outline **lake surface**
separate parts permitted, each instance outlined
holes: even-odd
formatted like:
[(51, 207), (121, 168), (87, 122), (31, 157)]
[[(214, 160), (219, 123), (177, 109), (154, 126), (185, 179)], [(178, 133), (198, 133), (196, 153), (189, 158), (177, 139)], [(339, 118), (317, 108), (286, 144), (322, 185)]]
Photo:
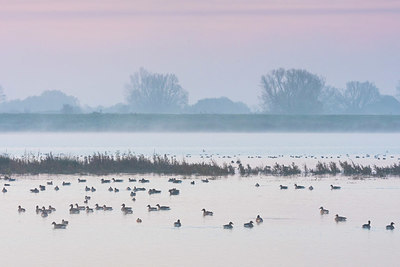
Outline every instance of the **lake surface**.
[[(180, 184), (168, 183), (169, 176), (130, 176), (126, 175), (106, 176), (124, 179), (123, 183), (101, 184), (100, 179), (105, 177), (85, 176), (87, 183), (77, 183), (78, 176), (39, 175), (35, 176), (16, 176), (17, 181), (11, 182), (7, 193), (0, 193), (0, 210), (2, 214), (0, 222), (0, 254), (3, 266), (203, 266), (252, 266), (398, 266), (399, 259), (400, 237), (395, 223), (395, 231), (387, 231), (384, 227), (392, 221), (398, 223), (400, 218), (400, 178), (354, 180), (339, 176), (335, 177), (220, 177), (207, 183), (201, 183), (201, 177), (188, 177)], [(190, 160), (209, 160), (213, 157), (221, 161), (228, 161), (235, 156), (252, 162), (283, 161), (295, 160), (300, 162), (321, 160), (321, 156), (336, 156), (368, 162), (399, 162), (400, 148), (400, 134), (188, 134), (68, 133), (12, 133), (0, 135), (0, 152), (19, 156), (28, 153), (63, 153), (75, 155), (106, 151), (133, 151), (139, 154), (167, 153), (182, 158), (190, 154)], [(68, 214), (69, 203), (83, 205), (85, 194), (92, 197), (88, 205), (105, 204), (114, 208), (112, 212), (96, 211), (91, 214)], [(137, 192), (136, 201), (132, 201), (126, 186), (134, 186), (161, 189), (161, 194), (150, 195), (146, 192)], [(51, 205), (58, 210), (44, 219), (34, 211), (36, 205)], [(37, 194), (30, 193), (29, 189), (52, 180), (54, 185)], [(265, 222), (250, 229), (243, 228), (243, 223), (254, 220), (259, 213)], [(171, 211), (148, 212), (146, 206), (158, 204), (171, 206)], [(51, 223), (67, 219), (69, 224), (66, 230), (53, 230)], [(150, 178), (150, 184), (129, 183), (128, 178)], [(119, 208), (123, 202), (132, 207), (133, 214), (124, 215)], [(314, 190), (294, 190), (294, 182), (306, 186), (312, 185)], [(337, 213), (348, 218), (348, 222), (336, 223), (333, 216)], [(182, 192), (177, 196), (169, 196), (168, 189), (177, 187)], [(213, 211), (215, 216), (202, 217), (202, 208)], [(321, 216), (319, 212), (320, 205), (330, 210), (330, 214)], [(233, 230), (226, 230), (221, 227), (231, 221), (235, 224)], [(84, 190), (86, 185), (95, 187), (98, 191), (91, 193)], [(173, 221), (182, 220), (182, 228), (173, 228)], [(16, 211), (19, 204), (28, 210), (21, 215)], [(371, 219), (371, 231), (360, 227)], [(330, 190), (330, 184), (343, 186), (341, 190)], [(110, 186), (119, 188), (121, 192), (115, 193), (107, 190)], [(289, 185), (289, 190), (279, 190), (279, 184)], [(72, 186), (61, 186), (62, 181), (70, 181)], [(318, 158), (306, 159), (305, 155), (313, 155)], [(284, 155), (271, 160), (270, 155)], [(304, 155), (293, 160), (290, 155)], [(52, 188), (56, 185), (60, 186), (58, 193)], [(135, 222), (138, 217), (144, 221), (140, 224)], [(191, 185), (193, 179), (197, 184)], [(251, 158), (258, 155), (262, 158)]]

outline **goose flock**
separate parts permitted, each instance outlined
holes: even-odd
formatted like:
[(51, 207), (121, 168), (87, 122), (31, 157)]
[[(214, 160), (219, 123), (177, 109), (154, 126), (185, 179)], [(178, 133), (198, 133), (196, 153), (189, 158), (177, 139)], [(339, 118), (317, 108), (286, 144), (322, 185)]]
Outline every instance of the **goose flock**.
[[(69, 214), (80, 214), (81, 212), (92, 213), (95, 211), (114, 211), (113, 207), (105, 205), (94, 204), (91, 208), (88, 204), (92, 197), (86, 195), (84, 199), (85, 205), (80, 205), (77, 203), (69, 205)], [(132, 187), (128, 186), (125, 190), (130, 191), (129, 196), (133, 197), (131, 201), (135, 201), (136, 192), (143, 191), (147, 191), (149, 195), (156, 194), (161, 194), (162, 191), (154, 188), (146, 190), (144, 187)], [(48, 207), (36, 205), (35, 210), (41, 217), (47, 217), (52, 213), (56, 211), (56, 209), (50, 205)], [(146, 207), (148, 212), (165, 211), (171, 210), (171, 207), (158, 204), (152, 207), (149, 203)], [(69, 222), (63, 219), (60, 223), (52, 222), (53, 229), (66, 229)], [(126, 215), (134, 213), (133, 208), (128, 206), (123, 202), (120, 209), (122, 213)], [(112, 178), (111, 180), (103, 178), (99, 181), (103, 184), (113, 183), (123, 183), (124, 179), (118, 179)], [(40, 185), (30, 190), (31, 193), (38, 193), (46, 190), (46, 185)], [(335, 214), (334, 221), (338, 223), (347, 221), (346, 217)], [(150, 180), (142, 178), (138, 180), (133, 178), (129, 178), (129, 183), (138, 181), (140, 183), (150, 183)], [(215, 212), (203, 208), (201, 211), (203, 216), (213, 216)], [(321, 215), (329, 215), (329, 210), (322, 206), (318, 209)], [(230, 221), (228, 224), (222, 225), (222, 229), (233, 229), (234, 223)], [(179, 195), (180, 190), (173, 188), (168, 190), (170, 195)], [(246, 228), (254, 228), (254, 223), (252, 220), (242, 225)], [(254, 220), (257, 224), (261, 224), (263, 222), (263, 218), (258, 214)], [(85, 192), (94, 192), (97, 190), (92, 186), (85, 186)], [(172, 178), (167, 181), (176, 184), (182, 183), (181, 179)], [(362, 229), (371, 229), (371, 222), (369, 219), (367, 223), (362, 225)], [(181, 227), (183, 222), (179, 219), (173, 223), (173, 227)], [(395, 230), (394, 221), (385, 227), (388, 230)], [(297, 190), (305, 189), (306, 186), (294, 184), (294, 189)], [(330, 185), (330, 190), (340, 190), (342, 186), (334, 185)], [(18, 206), (17, 213), (23, 213), (27, 210), (20, 205)], [(118, 188), (110, 186), (107, 191), (114, 192), (119, 192)], [(279, 190), (286, 190), (290, 187), (286, 185), (279, 185)], [(87, 182), (87, 180), (85, 179), (78, 178), (78, 184)], [(62, 181), (62, 186), (70, 186), (71, 182)], [(48, 181), (47, 186), (52, 186), (54, 181)], [(137, 217), (136, 222), (138, 223), (142, 223), (142, 219)], [(6, 187), (3, 187), (2, 193), (8, 193)], [(205, 183), (209, 182), (208, 178), (200, 180)], [(54, 190), (58, 191), (59, 187), (55, 185)], [(313, 186), (309, 186), (308, 189), (313, 190)], [(191, 181), (190, 184), (194, 185), (195, 181)], [(260, 186), (257, 182), (256, 187)], [(5, 186), (10, 186), (9, 184), (5, 184)], [(16, 181), (13, 178), (11, 181)]]

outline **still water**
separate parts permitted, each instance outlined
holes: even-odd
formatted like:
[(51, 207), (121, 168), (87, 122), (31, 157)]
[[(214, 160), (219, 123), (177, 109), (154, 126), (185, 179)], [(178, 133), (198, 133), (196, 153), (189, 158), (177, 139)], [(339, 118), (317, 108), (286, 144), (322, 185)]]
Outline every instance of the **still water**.
[[(174, 184), (167, 182), (170, 177), (149, 175), (137, 176), (122, 175), (103, 177), (124, 179), (123, 183), (102, 184), (98, 176), (86, 176), (87, 183), (77, 183), (78, 176), (41, 175), (37, 176), (17, 176), (17, 181), (11, 182), (7, 193), (0, 193), (0, 235), (2, 239), (0, 246), (1, 266), (222, 266), (339, 266), (398, 266), (399, 260), (400, 238), (396, 223), (394, 231), (387, 231), (384, 227), (392, 221), (400, 224), (400, 182), (399, 178), (354, 180), (342, 177), (294, 177), (290, 178), (259, 176), (255, 177), (220, 177), (207, 183), (201, 183), (201, 177), (184, 177), (182, 184)], [(155, 152), (182, 155), (192, 154), (197, 157), (206, 154), (238, 156), (246, 158), (250, 155), (289, 155), (293, 154), (334, 155), (372, 155), (365, 161), (372, 162), (377, 160), (374, 155), (400, 155), (399, 134), (175, 134), (52, 134), (24, 133), (20, 134), (1, 134), (0, 147), (3, 153), (18, 155), (28, 152), (80, 154), (104, 151), (129, 150), (150, 155)], [(112, 212), (96, 211), (91, 214), (69, 214), (68, 209), (70, 203), (82, 205), (86, 194), (92, 197), (87, 205), (105, 204), (114, 208)], [(136, 201), (132, 201), (126, 186), (154, 188), (161, 190), (161, 194), (150, 195), (146, 192), (137, 192)], [(36, 205), (51, 205), (58, 210), (44, 219), (34, 211)], [(52, 180), (54, 185), (37, 194), (30, 193), (29, 189)], [(259, 213), (265, 222), (250, 229), (243, 228), (243, 223), (254, 220)], [(170, 211), (148, 212), (146, 206), (159, 204), (172, 207)], [(70, 222), (65, 230), (54, 230), (51, 224), (54, 220), (59, 223), (63, 218)], [(150, 184), (129, 183), (128, 178), (150, 178)], [(133, 214), (124, 215), (120, 209), (122, 202), (132, 207)], [(294, 190), (293, 183), (307, 186), (312, 185), (314, 190)], [(348, 222), (336, 223), (333, 216), (337, 213), (348, 218)], [(169, 196), (168, 189), (177, 187), (181, 193), (177, 196)], [(214, 216), (202, 217), (202, 208), (214, 211)], [(330, 214), (321, 216), (319, 212), (320, 205), (330, 210)], [(235, 224), (233, 230), (226, 230), (221, 227), (231, 221)], [(94, 187), (98, 190), (92, 193), (84, 192), (85, 185)], [(173, 227), (173, 221), (181, 219), (182, 227), (178, 229)], [(360, 227), (371, 219), (371, 231)], [(343, 186), (341, 190), (330, 190), (330, 184)], [(121, 192), (115, 193), (107, 190), (110, 186), (119, 188)], [(28, 210), (21, 214), (17, 212), (18, 204)], [(289, 190), (279, 190), (279, 184), (289, 185)], [(70, 181), (72, 186), (61, 186), (62, 181)], [(52, 189), (56, 185), (60, 186), (59, 192)], [(138, 217), (144, 221), (140, 224), (135, 221)], [(397, 156), (390, 161), (398, 162)], [(197, 184), (191, 185), (193, 179)]]

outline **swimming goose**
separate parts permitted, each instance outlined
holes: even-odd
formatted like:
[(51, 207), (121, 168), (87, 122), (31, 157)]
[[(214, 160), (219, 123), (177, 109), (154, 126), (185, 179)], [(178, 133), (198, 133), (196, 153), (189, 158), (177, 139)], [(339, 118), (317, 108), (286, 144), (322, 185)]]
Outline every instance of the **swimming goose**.
[(98, 210), (104, 210), (104, 207), (102, 206), (97, 205), (99, 204), (95, 204), (95, 209)]
[(86, 186), (85, 189), (85, 191), (90, 191), (92, 189), (90, 187)]
[(191, 181), (190, 183), (191, 185), (195, 185), (195, 181)]
[(170, 189), (169, 190), (170, 195), (179, 195), (180, 191), (178, 189), (174, 188)]
[(181, 227), (181, 223), (179, 218), (175, 223), (174, 221), (174, 227)]
[(86, 198), (84, 201), (84, 204), (88, 204), (88, 200)]
[(263, 219), (259, 216), (261, 215), (257, 215), (256, 222), (258, 223), (262, 223), (263, 221)]
[(244, 227), (248, 228), (252, 228), (254, 225), (253, 226), (253, 221), (248, 222), (250, 223), (244, 223)]
[(92, 207), (91, 209), (89, 206), (86, 206), (86, 212), (89, 213), (94, 211)]
[(228, 223), (230, 224), (223, 225), (223, 228), (226, 229), (231, 229), (234, 227), (232, 225), (234, 224), (231, 222)]
[(138, 223), (142, 223), (142, 219), (138, 218), (137, 218), (136, 222)]
[(78, 183), (82, 183), (88, 181), (86, 179), (82, 179), (78, 178)]
[(386, 230), (394, 230), (395, 226), (394, 228), (394, 222), (391, 222), (389, 226), (388, 224), (386, 227)]
[(132, 190), (131, 187), (128, 186), (126, 189), (127, 191), (131, 191)]
[(19, 204), (18, 208), (18, 212), (21, 213), (26, 211), (24, 207), (23, 209)]
[(48, 209), (52, 211), (56, 211), (56, 208), (55, 208), (50, 205), (49, 205)]
[(10, 184), (6, 183), (5, 182), (4, 186), (10, 186)]
[(45, 211), (42, 211), (41, 214), (42, 217), (47, 217), (48, 215), (49, 214)]
[(309, 189), (311, 191), (314, 189), (313, 186), (309, 186), (308, 190)]
[(105, 205), (103, 205), (104, 212), (105, 211), (111, 211), (114, 209), (112, 207), (108, 207)]
[(53, 181), (49, 181), (48, 180), (47, 185), (53, 185)]
[(33, 193), (39, 193), (39, 190), (36, 188), (32, 189), (29, 190)]
[(153, 194), (157, 194), (161, 193), (161, 190), (151, 189), (149, 189), (148, 192), (148, 194), (151, 194), (149, 195)]
[(211, 211), (207, 211), (207, 210), (203, 208), (202, 210), (203, 212), (203, 216), (213, 216), (213, 212)]
[(149, 180), (143, 178), (138, 181), (141, 183), (149, 183)]
[(68, 225), (69, 223), (69, 222), (63, 219), (62, 220), (61, 224)]
[(62, 185), (65, 186), (67, 186), (72, 185), (70, 184), (72, 183), (63, 181)]
[(77, 209), (81, 210), (85, 210), (85, 206), (80, 206), (76, 203), (75, 205)]
[(160, 206), (159, 204), (155, 205), (157, 206), (159, 210), (170, 210), (170, 207), (166, 206)]
[(42, 212), (42, 208), (41, 210), (37, 204), (36, 206), (36, 213), (39, 214), (37, 213)]
[(149, 205), (147, 205), (148, 210), (149, 212), (152, 211), (156, 211), (159, 210), (155, 207), (152, 207)]
[(338, 186), (331, 185), (331, 190), (335, 190), (342, 189), (340, 188), (342, 187)]
[(97, 190), (93, 187), (91, 187), (91, 192), (95, 192)]
[(294, 184), (296, 190), (297, 189), (304, 189), (305, 187), (300, 185)]
[(136, 182), (136, 179), (132, 178), (134, 179), (130, 178), (129, 177), (129, 182)]
[(42, 208), (42, 210), (43, 212), (52, 213), (52, 210), (50, 209), (46, 209), (44, 205)]
[(51, 224), (54, 225), (54, 229), (65, 229), (66, 227), (66, 225), (62, 224), (57, 224), (54, 222)]
[(114, 189), (115, 194), (117, 192), (119, 192), (119, 189), (115, 188)]
[(76, 208), (74, 208), (73, 204), (70, 204), (70, 209), (69, 210), (70, 214), (79, 214), (80, 212), (80, 210)]
[(337, 222), (342, 222), (347, 220), (347, 218), (345, 217), (340, 216), (337, 214), (336, 213), (335, 220)]
[(85, 200), (90, 200), (91, 198), (91, 196), (85, 196)]
[(7, 189), (4, 187), (3, 186), (2, 192), (5, 193), (7, 192)]
[(134, 192), (139, 191), (144, 191), (147, 190), (143, 187), (139, 188), (135, 186), (133, 189)]
[(182, 183), (182, 180), (176, 179), (175, 179), (171, 182), (174, 183)]
[(284, 189), (288, 189), (288, 186), (280, 185), (280, 189), (283, 190)]
[(128, 210), (131, 210), (132, 212), (132, 207), (128, 207), (124, 204), (120, 205), (122, 206), (121, 209), (121, 211), (125, 211), (124, 212)]
[(122, 179), (118, 179), (112, 178), (112, 179), (114, 183), (116, 182), (120, 183), (124, 181)]
[(209, 182), (208, 178), (200, 180), (204, 183), (208, 183)]
[(362, 227), (362, 228), (366, 229), (370, 229), (371, 227), (370, 222), (371, 224), (370, 219), (367, 224), (363, 224)]
[(110, 183), (110, 180), (104, 179), (102, 177), (101, 182), (102, 183)]
[(320, 214), (323, 215), (325, 214), (329, 214), (329, 210), (325, 209), (321, 206), (320, 209)]
[(111, 192), (115, 190), (111, 187), (109, 187), (108, 191)]
[(130, 191), (130, 196), (132, 197), (136, 196), (136, 193), (132, 191), (131, 193)]
[(41, 191), (43, 191), (47, 188), (43, 185), (39, 185), (40, 192)]
[(260, 186), (257, 182), (255, 185), (255, 187), (259, 187)]
[(57, 186), (55, 186), (54, 190), (57, 191), (59, 190), (59, 187)]
[(136, 198), (134, 197), (133, 196), (132, 201), (136, 201)]

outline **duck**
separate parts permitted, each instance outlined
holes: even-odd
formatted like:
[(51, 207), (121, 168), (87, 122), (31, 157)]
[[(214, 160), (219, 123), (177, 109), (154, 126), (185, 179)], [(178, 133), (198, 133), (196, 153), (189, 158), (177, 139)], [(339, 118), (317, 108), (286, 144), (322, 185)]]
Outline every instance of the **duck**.
[(33, 193), (39, 193), (39, 190), (36, 188), (32, 189), (30, 189), (30, 192)]
[(86, 212), (89, 213), (93, 212), (94, 211), (93, 208), (88, 207), (90, 206), (86, 206)]
[(68, 225), (69, 223), (69, 222), (63, 219), (62, 220), (61, 224)]
[(59, 190), (59, 187), (57, 186), (55, 186), (54, 190), (57, 191)]
[(68, 182), (63, 181), (62, 185), (65, 186), (70, 186), (71, 184), (72, 183)]
[(87, 181), (86, 179), (82, 179), (78, 178), (78, 183), (83, 183)]
[(105, 211), (111, 211), (114, 209), (112, 207), (108, 207), (105, 205), (103, 205), (104, 212)]
[(122, 179), (118, 179), (112, 178), (113, 182), (115, 183), (116, 182), (121, 183), (124, 181)]
[(24, 207), (23, 209), (19, 204), (18, 208), (18, 212), (21, 213), (26, 211)]
[(386, 230), (394, 230), (395, 226), (394, 228), (394, 222), (391, 222), (389, 226), (388, 224), (386, 227)]
[(148, 211), (157, 211), (158, 209), (156, 207), (152, 207), (149, 205), (147, 205)]
[(102, 178), (101, 181), (101, 183), (110, 183), (110, 180)]
[(331, 186), (331, 190), (338, 190), (342, 188), (339, 186), (329, 185)]
[(2, 192), (5, 193), (7, 192), (7, 189), (4, 187), (3, 186)]
[(296, 190), (297, 189), (304, 189), (305, 187), (300, 185), (294, 184)]
[(321, 206), (319, 209), (320, 209), (320, 213), (321, 215), (328, 214), (329, 214), (329, 210), (325, 209)]
[(157, 206), (159, 210), (170, 210), (170, 207), (168, 206), (160, 206), (159, 204), (155, 205)]
[(213, 216), (213, 212), (211, 211), (207, 211), (207, 210), (203, 208), (202, 210), (203, 212), (203, 216)]
[(281, 190), (288, 189), (288, 186), (280, 185), (280, 188)]
[(371, 227), (370, 223), (371, 225), (371, 223), (369, 219), (367, 224), (364, 224), (363, 223), (362, 228), (366, 229), (370, 229)]
[(259, 216), (261, 215), (257, 215), (256, 220), (257, 223), (262, 223), (263, 221), (263, 219)]
[(142, 223), (142, 219), (138, 218), (137, 218), (136, 222), (138, 223)]
[(119, 192), (119, 189), (115, 188), (114, 189), (115, 194), (117, 192)]
[(179, 218), (175, 223), (174, 221), (174, 227), (181, 227), (181, 223)]
[(309, 186), (308, 190), (309, 189), (311, 191), (314, 189), (313, 186)]
[(342, 222), (347, 220), (347, 218), (342, 216), (340, 216), (337, 214), (336, 213), (335, 220), (337, 222)]
[(97, 205), (99, 204), (95, 204), (95, 209), (98, 210), (104, 210), (104, 207), (102, 206)]
[(253, 226), (253, 221), (251, 221), (247, 223), (244, 223), (244, 227), (248, 228), (252, 228), (254, 225)]
[(169, 190), (170, 195), (179, 195), (180, 191), (178, 189), (174, 188), (170, 189)]
[(52, 222), (52, 225), (54, 225), (54, 229), (66, 229), (66, 225), (64, 224), (58, 224), (54, 222)]
[(133, 178), (129, 178), (129, 182), (136, 182), (137, 180)]
[(233, 223), (231, 222), (227, 223), (229, 224), (223, 225), (223, 229), (232, 229), (233, 227)]
[(76, 208), (74, 208), (73, 204), (70, 204), (70, 209), (69, 210), (70, 214), (79, 214), (80, 212), (80, 210)]

